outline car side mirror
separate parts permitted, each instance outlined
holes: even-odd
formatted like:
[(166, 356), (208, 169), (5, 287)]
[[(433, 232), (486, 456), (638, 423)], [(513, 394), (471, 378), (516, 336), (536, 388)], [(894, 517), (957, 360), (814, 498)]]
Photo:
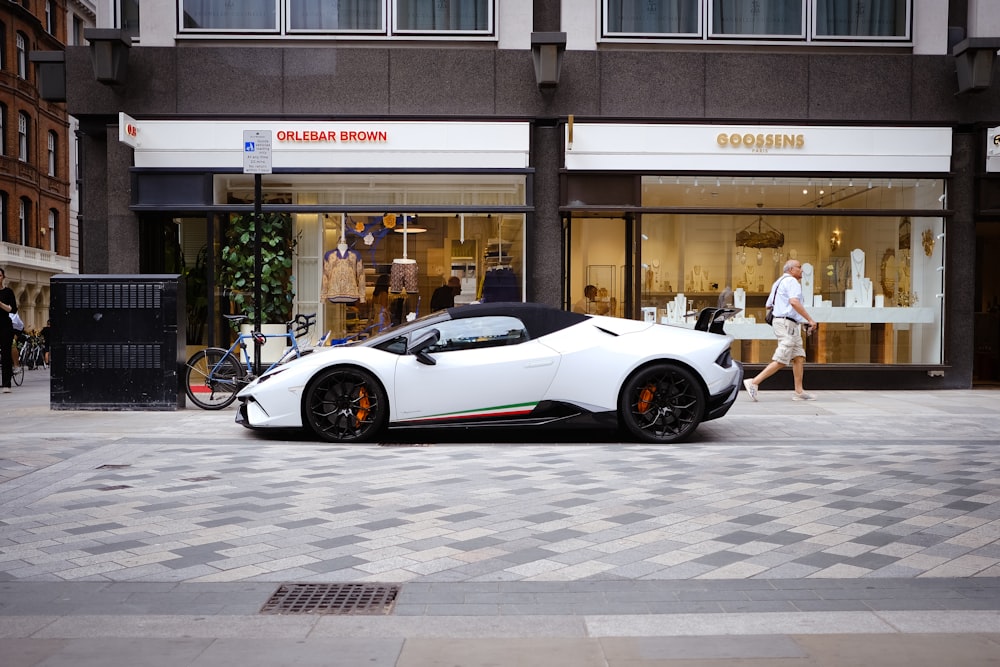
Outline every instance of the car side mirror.
[(440, 333), (436, 328), (422, 333), (413, 340), (408, 350), (416, 357), (417, 361), (426, 365), (436, 365), (436, 360), (426, 351), (431, 347), (439, 342), (440, 338)]

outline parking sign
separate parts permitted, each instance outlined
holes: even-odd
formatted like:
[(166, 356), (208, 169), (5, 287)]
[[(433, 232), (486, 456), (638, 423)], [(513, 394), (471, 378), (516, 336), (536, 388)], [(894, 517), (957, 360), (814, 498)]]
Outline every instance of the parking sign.
[(272, 174), (272, 134), (270, 130), (243, 130), (243, 174)]

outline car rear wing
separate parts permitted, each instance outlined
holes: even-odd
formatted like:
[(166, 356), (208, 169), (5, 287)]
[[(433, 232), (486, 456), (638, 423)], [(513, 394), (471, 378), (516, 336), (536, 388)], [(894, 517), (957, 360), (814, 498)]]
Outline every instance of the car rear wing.
[(731, 308), (707, 307), (700, 310), (694, 329), (722, 335), (726, 335), (724, 328), (724, 324), (726, 320), (732, 318), (739, 310)]

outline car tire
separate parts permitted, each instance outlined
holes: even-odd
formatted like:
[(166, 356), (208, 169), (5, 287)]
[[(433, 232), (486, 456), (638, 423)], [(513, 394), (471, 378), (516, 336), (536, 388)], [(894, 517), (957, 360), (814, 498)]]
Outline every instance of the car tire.
[(642, 441), (661, 444), (682, 442), (692, 435), (702, 420), (705, 412), (706, 401), (702, 387), (696, 376), (685, 367), (667, 363), (658, 363), (644, 367), (632, 375), (625, 383), (619, 399), (619, 420), (629, 434)]
[(380, 435), (388, 422), (389, 406), (385, 391), (372, 374), (356, 367), (337, 367), (326, 369), (317, 374), (307, 387), (303, 403), (303, 422), (321, 440), (338, 443), (369, 442)]

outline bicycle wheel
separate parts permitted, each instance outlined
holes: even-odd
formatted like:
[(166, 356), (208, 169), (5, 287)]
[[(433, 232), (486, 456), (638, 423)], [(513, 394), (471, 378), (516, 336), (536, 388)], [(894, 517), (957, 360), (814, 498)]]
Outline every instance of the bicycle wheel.
[(15, 386), (19, 386), (22, 384), (24, 376), (24, 369), (23, 365), (13, 366), (12, 379)]
[(246, 384), (245, 371), (237, 359), (226, 350), (219, 348), (208, 348), (194, 354), (187, 362), (185, 385), (187, 396), (198, 406), (204, 409), (216, 410), (227, 407), (234, 401), (239, 390)]

